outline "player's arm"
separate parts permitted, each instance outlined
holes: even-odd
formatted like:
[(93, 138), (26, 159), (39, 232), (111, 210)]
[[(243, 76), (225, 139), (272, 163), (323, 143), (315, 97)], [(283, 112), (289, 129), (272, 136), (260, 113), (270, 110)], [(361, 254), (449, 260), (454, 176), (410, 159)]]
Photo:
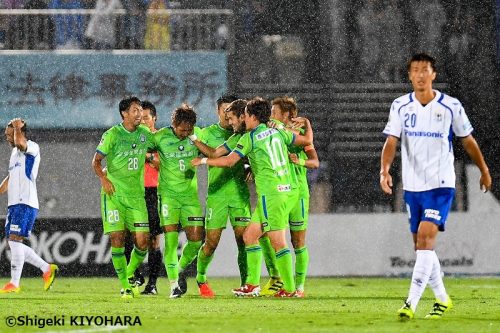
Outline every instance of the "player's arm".
[(293, 144), (299, 146), (305, 146), (312, 145), (313, 143), (313, 132), (312, 127), (309, 120), (306, 118), (302, 117), (292, 118), (292, 128), (296, 128), (300, 127), (305, 129), (303, 134), (298, 133), (294, 133), (295, 138), (294, 139)]
[(5, 193), (8, 189), (8, 186), (9, 176), (10, 175), (6, 176), (3, 180), (0, 185), (0, 194), (1, 194)]
[(481, 172), (480, 183), (481, 190), (484, 192), (491, 190), (492, 183), (492, 179), (490, 175), (488, 167), (485, 161), (481, 151), (475, 139), (471, 134), (467, 136), (462, 138), (461, 142), (465, 150), (469, 156), (477, 166)]
[(112, 183), (108, 178), (106, 174), (103, 170), (102, 164), (102, 160), (106, 157), (104, 155), (99, 152), (96, 152), (92, 161), (92, 163), (93, 169), (95, 173), (99, 178), (104, 191), (106, 194), (111, 195), (115, 192), (115, 189)]
[(295, 164), (303, 166), (309, 169), (317, 169), (319, 166), (319, 159), (316, 151), (313, 145), (308, 146), (304, 147), (304, 151), (307, 155), (307, 159), (302, 159), (296, 154), (289, 154), (290, 161)]
[(213, 148), (200, 141), (197, 136), (194, 134), (189, 136), (189, 137), (194, 144), (199, 150), (202, 154), (206, 156), (211, 158), (215, 158), (220, 157), (226, 155), (231, 152), (229, 151), (225, 145), (222, 145), (216, 148)]
[(23, 120), (20, 118), (14, 118), (11, 123), (14, 130), (14, 144), (17, 148), (23, 152), (26, 152), (27, 148), (27, 141), (25, 136), (21, 129), (25, 124)]
[(380, 185), (383, 192), (387, 194), (392, 194), (392, 188), (393, 184), (392, 177), (390, 174), (390, 169), (395, 157), (398, 142), (398, 138), (392, 135), (388, 135), (384, 144), (381, 155)]
[(202, 164), (206, 164), (210, 166), (225, 168), (229, 168), (234, 166), (241, 158), (237, 153), (233, 152), (232, 151), (229, 155), (223, 156), (216, 158), (196, 158), (191, 161), (192, 166), (198, 166)]

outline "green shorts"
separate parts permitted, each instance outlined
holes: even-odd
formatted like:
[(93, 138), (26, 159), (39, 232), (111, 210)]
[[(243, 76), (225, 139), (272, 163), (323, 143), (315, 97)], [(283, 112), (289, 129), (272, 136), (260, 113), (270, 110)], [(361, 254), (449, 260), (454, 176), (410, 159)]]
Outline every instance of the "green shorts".
[(160, 226), (175, 225), (180, 223), (183, 228), (191, 226), (204, 226), (204, 219), (201, 206), (198, 197), (193, 197), (189, 196), (183, 197), (177, 197), (167, 196), (163, 194), (158, 194), (158, 208), (160, 219)]
[(216, 196), (208, 196), (206, 203), (205, 228), (208, 229), (225, 229), (227, 224), (228, 218), (229, 217), (231, 225), (235, 227), (239, 226), (246, 227), (250, 221), (250, 205), (249, 201), (233, 200), (229, 197)]
[(297, 231), (306, 230), (308, 226), (309, 208), (309, 196), (300, 196), (297, 203), (293, 206), (289, 216), (289, 223), (291, 231)]
[(251, 222), (257, 222), (261, 223), (263, 232), (281, 230), (287, 229), (289, 225), (289, 216), (292, 206), (288, 203), (297, 201), (298, 192), (292, 191), (293, 192), (271, 195), (259, 195), (258, 198), (256, 207), (251, 217)]
[(101, 210), (104, 233), (106, 234), (113, 232), (128, 230), (131, 232), (149, 232), (149, 225), (146, 205), (144, 197), (136, 197), (110, 196), (104, 193), (101, 193)]

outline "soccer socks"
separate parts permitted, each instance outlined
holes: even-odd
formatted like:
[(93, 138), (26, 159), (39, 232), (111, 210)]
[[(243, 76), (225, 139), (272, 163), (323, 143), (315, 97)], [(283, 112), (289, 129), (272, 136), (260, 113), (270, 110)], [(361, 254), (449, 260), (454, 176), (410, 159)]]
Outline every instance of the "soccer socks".
[(307, 247), (305, 246), (301, 248), (295, 249), (295, 282), (297, 290), (303, 291), (309, 262), (309, 255)]
[(409, 294), (407, 301), (410, 305), (413, 311), (415, 312), (418, 303), (423, 293), (428, 282), (433, 268), (434, 262), (434, 251), (430, 250), (416, 250), (416, 261), (414, 266)]
[(195, 259), (198, 254), (199, 249), (201, 248), (202, 242), (200, 241), (190, 241), (188, 240), (183, 249), (181, 257), (179, 260), (179, 269), (182, 271)]
[(164, 263), (167, 273), (168, 278), (171, 283), (177, 283), (179, 271), (178, 270), (178, 257), (177, 253), (178, 241), (178, 232), (165, 232), (165, 246), (164, 259)]
[(448, 303), (448, 297), (443, 281), (441, 274), (441, 268), (439, 260), (435, 251), (432, 251), (433, 255), (433, 266), (431, 274), (428, 282), (434, 293), (436, 298), (443, 303)]
[(136, 270), (141, 264), (144, 260), (148, 252), (148, 250), (141, 250), (136, 247), (135, 246), (131, 253), (129, 265), (127, 267), (127, 276), (131, 278), (134, 274)]
[(161, 259), (162, 257), (160, 249), (154, 249), (149, 252), (148, 257), (148, 263), (149, 277), (148, 284), (151, 285), (156, 285), (157, 280), (159, 273), (161, 263)]
[(20, 242), (8, 240), (8, 243), (10, 247), (11, 253), (11, 283), (18, 287), (19, 287), (20, 281), (25, 259), (25, 255), (23, 247), (25, 245)]
[(201, 283), (205, 283), (207, 279), (206, 276), (209, 264), (210, 264), (214, 256), (213, 254), (210, 256), (206, 256), (203, 250), (203, 246), (199, 249), (198, 253), (197, 266), (197, 273), (196, 278), (197, 282)]
[(295, 287), (294, 275), (293, 271), (292, 256), (290, 251), (288, 247), (286, 247), (276, 252), (276, 264), (281, 274), (281, 278), (283, 281), (283, 289), (288, 292), (295, 292), (296, 288)]
[(25, 257), (24, 261), (38, 268), (44, 273), (50, 270), (50, 265), (39, 256), (33, 249), (29, 247), (24, 244), (22, 244), (24, 252)]
[(262, 262), (262, 250), (261, 246), (257, 245), (250, 245), (245, 247), (247, 259), (248, 273), (246, 283), (253, 285), (259, 285), (260, 283), (261, 268)]
[(243, 286), (246, 282), (248, 274), (247, 263), (247, 258), (245, 246), (244, 244), (238, 244), (238, 253), (237, 260), (240, 274), (241, 284), (239, 285)]
[(118, 277), (123, 289), (130, 289), (130, 285), (128, 281), (127, 272), (127, 261), (125, 255), (125, 247), (111, 247), (111, 252), (112, 262)]
[(277, 267), (276, 258), (276, 253), (274, 249), (271, 244), (271, 242), (268, 236), (264, 236), (259, 239), (259, 242), (262, 249), (262, 252), (264, 256), (265, 264), (268, 271), (269, 276), (272, 277), (280, 277), (280, 273)]

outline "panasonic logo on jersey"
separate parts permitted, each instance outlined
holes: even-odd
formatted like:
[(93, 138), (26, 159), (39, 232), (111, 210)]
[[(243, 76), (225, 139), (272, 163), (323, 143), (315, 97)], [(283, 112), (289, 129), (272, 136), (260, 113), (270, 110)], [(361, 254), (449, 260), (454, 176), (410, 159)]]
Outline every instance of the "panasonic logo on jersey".
[(422, 137), (439, 138), (443, 138), (444, 136), (444, 134), (440, 132), (434, 132), (416, 131), (412, 131), (404, 130), (405, 135), (411, 137)]

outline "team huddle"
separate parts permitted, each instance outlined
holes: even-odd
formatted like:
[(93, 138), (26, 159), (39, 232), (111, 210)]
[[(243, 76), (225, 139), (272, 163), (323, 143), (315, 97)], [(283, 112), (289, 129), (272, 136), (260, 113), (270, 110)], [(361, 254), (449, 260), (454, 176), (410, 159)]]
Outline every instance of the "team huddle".
[[(134, 97), (121, 100), (119, 109), (123, 122), (104, 133), (94, 156), (93, 166), (102, 183), (101, 206), (104, 230), (111, 240), (112, 261), (123, 289), (122, 298), (133, 298), (140, 294), (134, 274), (145, 258), (152, 242), (149, 230), (159, 223), (165, 235), (164, 263), (170, 285), (170, 298), (178, 298), (187, 291), (185, 269), (197, 258), (197, 280), (200, 296), (210, 298), (216, 296), (208, 284), (207, 272), (228, 219), (233, 227), (237, 247), (241, 284), (231, 291), (238, 296), (274, 295), (281, 297), (303, 297), (309, 256), (305, 242), (309, 202), (306, 168), (318, 168), (318, 158), (313, 146), (313, 133), (309, 120), (297, 116), (297, 105), (293, 99), (286, 97), (278, 98), (270, 102), (258, 97), (248, 101), (231, 96), (223, 96), (217, 100), (218, 123), (202, 129), (196, 127), (196, 112), (185, 104), (173, 111), (171, 126), (157, 130), (140, 124), (144, 115), (148, 118), (155, 107)], [(144, 172), (149, 166), (158, 169), (157, 208), (159, 219), (149, 218), (144, 187)], [(208, 165), (208, 190), (205, 215), (198, 198), (197, 167), (202, 164)], [(257, 202), (252, 214), (250, 207), (250, 196), (247, 182), (248, 176), (255, 179)], [(126, 230), (133, 235), (134, 247), (127, 262), (125, 254), (125, 242)], [(177, 254), (179, 226), (184, 230), (187, 240), (179, 259)], [(270, 279), (264, 288), (260, 289), (261, 265), (264, 258)], [(292, 242), (295, 252), (295, 266), (284, 233), (289, 227), (291, 231)], [(148, 284), (142, 293), (156, 293), (156, 276)], [(101, 164), (106, 158), (106, 168)]]
[[(93, 168), (102, 183), (101, 206), (104, 232), (110, 236), (112, 261), (122, 287), (122, 298), (133, 298), (139, 295), (136, 272), (148, 253), (149, 281), (141, 294), (157, 294), (156, 284), (161, 258), (158, 236), (164, 232), (165, 248), (163, 259), (170, 285), (170, 298), (179, 298), (187, 291), (186, 268), (197, 258), (196, 280), (201, 297), (212, 298), (216, 295), (209, 285), (207, 275), (222, 233), (229, 220), (233, 229), (237, 248), (241, 285), (231, 291), (238, 296), (304, 297), (304, 289), (309, 260), (305, 237), (308, 226), (309, 192), (306, 174), (308, 168), (318, 168), (319, 160), (313, 145), (313, 133), (309, 119), (298, 117), (296, 102), (290, 97), (279, 97), (270, 102), (259, 97), (244, 101), (232, 96), (223, 96), (217, 100), (218, 123), (201, 129), (196, 126), (196, 114), (192, 107), (183, 105), (172, 112), (171, 126), (157, 130), (154, 126), (157, 117), (154, 105), (134, 97), (122, 100), (118, 107), (123, 121), (104, 133), (92, 161)], [(387, 137), (382, 151), (380, 165), (380, 187), (385, 194), (392, 194), (393, 181), (390, 170), (401, 140), (402, 182), (416, 257), (408, 297), (397, 313), (400, 319), (412, 319), (426, 286), (430, 286), (437, 300), (426, 318), (439, 318), (454, 306), (444, 286), (439, 259), (434, 250), (439, 230), (443, 232), (455, 193), (455, 175), (452, 136), (458, 136), (465, 150), (481, 172), (479, 184), (484, 193), (492, 188), (492, 179), (480, 149), (472, 134), (473, 129), (460, 101), (431, 88), (437, 73), (434, 58), (422, 53), (414, 55), (408, 63), (408, 74), (414, 91), (394, 100), (384, 133)], [(43, 272), (44, 289), (48, 291), (54, 280), (58, 267), (43, 260), (22, 241), (30, 235), (38, 210), (38, 198), (36, 194), (36, 178), (40, 157), (38, 145), (26, 138), (26, 121), (14, 118), (7, 126), (5, 134), (13, 149), (9, 166), (9, 174), (0, 185), (0, 193), (8, 191), (9, 197), (6, 233), (11, 251), (11, 281), (0, 289), (0, 293), (18, 292), (21, 273), (24, 262), (32, 263)], [(208, 165), (208, 189), (205, 213), (198, 198), (197, 167), (203, 164)], [(248, 181), (254, 178), (256, 190), (256, 206), (251, 213)], [(180, 227), (184, 230), (187, 240), (179, 259), (177, 254)], [(262, 259), (271, 278), (261, 290), (260, 285)], [(128, 258), (125, 248), (127, 232), (132, 234), (134, 246)], [(295, 255), (295, 264), (286, 239), (288, 228)]]

